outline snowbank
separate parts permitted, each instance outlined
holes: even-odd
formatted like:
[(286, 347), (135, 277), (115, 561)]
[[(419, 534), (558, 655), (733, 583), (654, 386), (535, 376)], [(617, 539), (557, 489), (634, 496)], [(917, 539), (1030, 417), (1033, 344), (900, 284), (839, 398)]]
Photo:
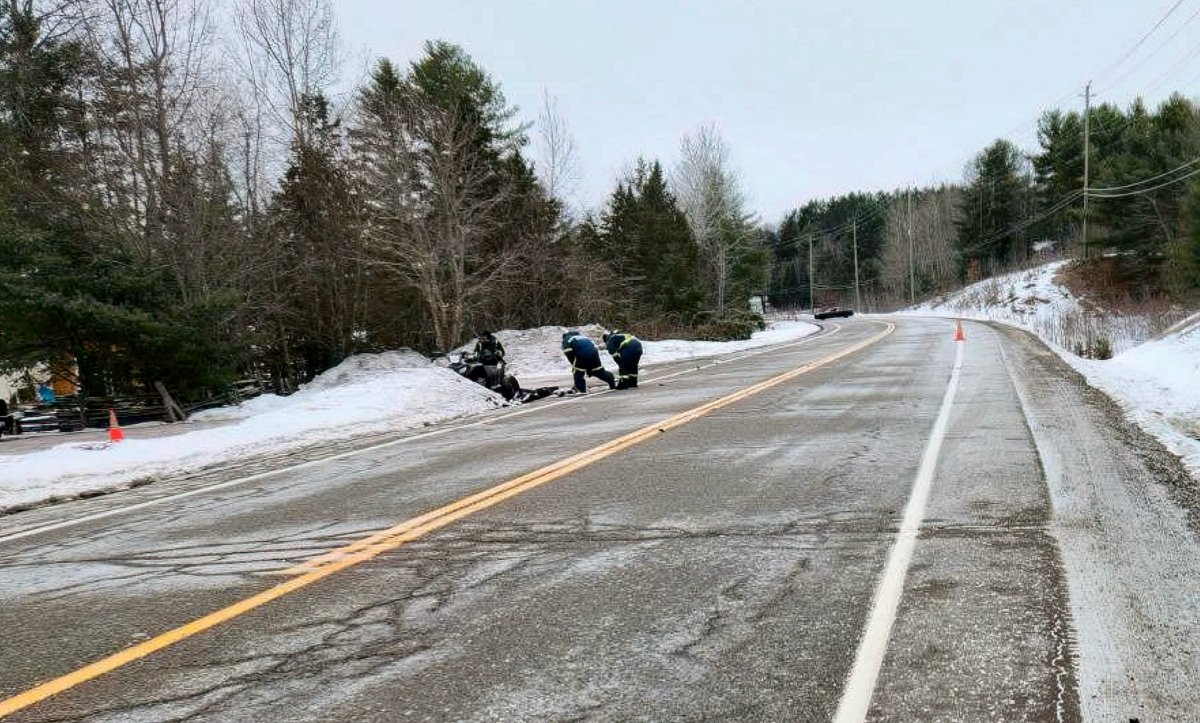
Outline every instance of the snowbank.
[(1067, 354), (1063, 354), (1091, 383), (1119, 402), (1131, 417), (1182, 458), (1193, 476), (1200, 480), (1200, 314), (1180, 329), (1157, 340), (1141, 345), (1110, 360), (1103, 361), (1079, 359)]
[[(123, 488), (139, 482), (197, 470), (256, 454), (285, 452), (325, 442), (415, 427), (501, 407), (503, 398), (414, 352), (406, 350), (355, 356), (323, 374), (291, 396), (262, 395), (237, 406), (206, 411), (192, 417), (198, 421), (227, 421), (227, 425), (143, 440), (132, 434), (121, 444), (68, 443), (37, 452), (0, 456), (0, 510), (93, 492)], [(563, 327), (545, 327), (530, 330), (497, 332), (507, 351), (511, 371), (522, 380), (555, 377), (569, 384), (570, 369), (560, 350)], [(725, 343), (676, 341), (646, 342), (645, 364), (733, 352), (801, 338), (817, 331), (817, 326), (800, 322), (782, 322), (746, 341)], [(594, 325), (578, 328), (599, 342), (604, 329)]]
[(0, 509), (89, 492), (120, 488), (141, 480), (194, 471), (256, 453), (282, 452), (332, 440), (413, 427), (496, 408), (504, 402), (498, 395), (446, 369), (438, 368), (411, 351), (358, 355), (323, 374), (291, 396), (264, 395), (236, 407), (213, 410), (197, 415), (200, 420), (231, 419), (230, 425), (152, 439), (129, 438), (118, 444), (68, 443), (35, 453), (0, 456)]
[(1065, 348), (1071, 348), (1073, 341), (1063, 327), (1080, 314), (1082, 307), (1079, 299), (1071, 294), (1069, 290), (1055, 282), (1055, 277), (1068, 261), (1058, 261), (1026, 271), (1016, 272), (981, 281), (902, 312), (920, 314), (947, 315), (964, 318), (999, 321), (1017, 325), (1029, 329), (1042, 338)]
[(1119, 314), (1104, 309), (1074, 295), (1057, 281), (1058, 274), (1069, 261), (1057, 261), (1025, 271), (1015, 272), (982, 281), (899, 313), (927, 314), (999, 321), (1027, 328), (1043, 339), (1071, 351), (1094, 349), (1101, 344), (1108, 347), (1113, 354), (1119, 354), (1156, 337), (1163, 328), (1163, 314)]

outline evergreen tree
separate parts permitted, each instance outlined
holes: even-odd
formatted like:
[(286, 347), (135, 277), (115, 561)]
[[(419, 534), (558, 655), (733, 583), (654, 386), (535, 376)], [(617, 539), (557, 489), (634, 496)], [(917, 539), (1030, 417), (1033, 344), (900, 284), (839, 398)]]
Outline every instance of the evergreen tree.
[(698, 276), (698, 252), (686, 220), (667, 186), (661, 164), (639, 159), (633, 174), (617, 186), (602, 217), (597, 242), (614, 269), (614, 287), (609, 292), (622, 311), (618, 313), (624, 323), (649, 317), (666, 315), (677, 319), (686, 319), (697, 310), (703, 295)]
[(1115, 148), (1098, 162), (1092, 187), (1098, 189), (1117, 189), (1110, 192), (1099, 191), (1100, 196), (1093, 201), (1093, 217), (1104, 233), (1101, 241), (1106, 247), (1135, 252), (1140, 265), (1152, 273), (1167, 259), (1164, 255), (1168, 248), (1178, 246), (1184, 232), (1181, 225), (1183, 214), (1182, 208), (1189, 184), (1177, 183), (1162, 185), (1156, 182), (1140, 183), (1146, 179), (1169, 181), (1183, 173), (1171, 173), (1200, 155), (1200, 110), (1189, 100), (1177, 94), (1163, 103), (1155, 112), (1149, 112), (1140, 101), (1134, 103), (1121, 126)]
[(348, 178), (338, 150), (340, 144), (339, 123), (330, 116), (327, 99), (319, 95), (306, 98), (304, 120), (308, 130), (303, 136), (307, 141), (297, 143), (274, 205), (275, 232), (282, 241), (284, 296), (286, 302), (280, 324), (285, 331), (288, 358), (303, 365), (298, 374), (305, 380), (339, 363), (357, 349), (364, 310), (365, 278), (358, 242), (355, 207)]
[(1012, 142), (1001, 139), (989, 146), (976, 157), (970, 166), (968, 184), (963, 193), (963, 202), (959, 226), (959, 243), (960, 253), (970, 277), (975, 278), (981, 271), (988, 272), (1026, 256), (1028, 251), (1027, 235), (1017, 226), (1026, 219), (1029, 203), (1029, 186), (1025, 159)]

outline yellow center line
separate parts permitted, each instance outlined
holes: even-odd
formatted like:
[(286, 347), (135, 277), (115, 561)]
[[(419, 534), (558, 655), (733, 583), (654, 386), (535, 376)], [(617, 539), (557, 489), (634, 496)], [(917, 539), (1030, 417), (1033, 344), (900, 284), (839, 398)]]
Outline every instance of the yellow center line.
[(281, 597), (417, 539), (465, 517), (587, 466), (677, 427), (850, 355), (884, 338), (896, 328), (894, 324), (887, 323), (882, 332), (831, 355), (755, 384), (638, 430), (422, 515), (310, 560), (292, 569), (297, 575), (264, 591), (13, 696), (0, 702), (0, 717), (8, 715), (135, 661), (244, 614)]

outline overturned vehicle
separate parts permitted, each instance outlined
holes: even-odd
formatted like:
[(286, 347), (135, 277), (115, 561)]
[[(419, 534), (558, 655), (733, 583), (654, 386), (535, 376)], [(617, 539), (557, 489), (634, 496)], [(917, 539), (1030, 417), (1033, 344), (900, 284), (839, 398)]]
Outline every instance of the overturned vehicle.
[(502, 360), (495, 364), (484, 364), (473, 353), (465, 352), (435, 354), (434, 358), (446, 358), (448, 362), (447, 368), (501, 395), (508, 402), (525, 403), (553, 395), (559, 388), (555, 386), (526, 389), (521, 388), (517, 376), (507, 373), (507, 364)]

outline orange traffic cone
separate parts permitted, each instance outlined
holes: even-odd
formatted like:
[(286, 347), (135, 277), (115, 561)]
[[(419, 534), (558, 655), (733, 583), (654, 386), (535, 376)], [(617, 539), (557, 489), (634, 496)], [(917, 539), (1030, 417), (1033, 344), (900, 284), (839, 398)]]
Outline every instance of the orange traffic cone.
[(109, 413), (109, 427), (108, 434), (110, 442), (119, 442), (124, 440), (124, 435), (123, 431), (120, 427), (114, 410), (110, 408)]
[(956, 322), (956, 330), (955, 334), (954, 341), (958, 342), (962, 341), (966, 341), (961, 321), (959, 318)]

